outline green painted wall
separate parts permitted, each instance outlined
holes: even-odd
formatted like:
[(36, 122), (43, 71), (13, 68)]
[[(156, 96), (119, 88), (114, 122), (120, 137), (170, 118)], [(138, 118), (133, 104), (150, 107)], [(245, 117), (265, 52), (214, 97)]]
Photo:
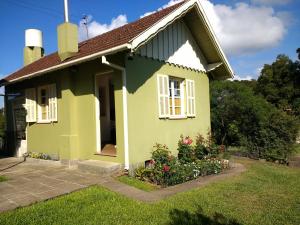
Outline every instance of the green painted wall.
[[(140, 163), (149, 159), (152, 146), (156, 143), (167, 144), (176, 155), (177, 143), (181, 134), (195, 137), (198, 132), (205, 135), (210, 128), (209, 84), (209, 80), (206, 74), (145, 58), (134, 56), (133, 60), (126, 60), (128, 99), (129, 150), (129, 156), (130, 164)], [(28, 150), (59, 155), (61, 159), (70, 159), (75, 160), (94, 159), (124, 163), (123, 105), (122, 96), (122, 75), (120, 71), (114, 71), (116, 120), (117, 144), (117, 157), (112, 157), (96, 155), (96, 137), (95, 90), (95, 74), (112, 69), (95, 60), (78, 66), (21, 82), (7, 87), (8, 93), (28, 88), (55, 82), (57, 86), (58, 96), (58, 122), (47, 124), (32, 123), (28, 125)], [(157, 74), (162, 74), (195, 80), (196, 96), (196, 117), (192, 118), (172, 120), (158, 118)]]
[(27, 125), (27, 129), (28, 151), (40, 152), (45, 153), (59, 155), (61, 159), (67, 159), (78, 160), (90, 159), (119, 162), (124, 163), (124, 155), (123, 122), (122, 91), (122, 79), (121, 75), (117, 70), (114, 74), (115, 92), (116, 124), (118, 155), (117, 157), (112, 157), (96, 155), (96, 130), (95, 97), (94, 78), (96, 74), (102, 71), (107, 71), (109, 68), (100, 64), (98, 61), (92, 61), (73, 68), (60, 71), (15, 84), (7, 86), (7, 93), (16, 93), (27, 88), (37, 87), (41, 85), (56, 83), (57, 87), (58, 101), (58, 122), (41, 124), (42, 123), (31, 123)]
[[(190, 136), (194, 138), (199, 133), (205, 136), (210, 128), (210, 114), (209, 91), (209, 80), (206, 74), (168, 64), (165, 64), (156, 60), (147, 59), (136, 55), (133, 60), (126, 60), (127, 76), (128, 102), (129, 145), (130, 153), (129, 158), (132, 165), (150, 159), (150, 153), (155, 143), (159, 143), (168, 145), (171, 151), (175, 154), (177, 153), (177, 143), (181, 134)], [(172, 120), (170, 119), (159, 119), (158, 112), (157, 79), (157, 74), (162, 74), (187, 79), (195, 80), (196, 104), (196, 117), (192, 118)]]

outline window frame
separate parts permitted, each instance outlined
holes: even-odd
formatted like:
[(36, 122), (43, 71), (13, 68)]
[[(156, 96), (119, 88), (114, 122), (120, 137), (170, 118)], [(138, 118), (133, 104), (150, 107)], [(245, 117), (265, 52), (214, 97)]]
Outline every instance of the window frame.
[[(58, 121), (57, 116), (58, 118), (57, 112), (58, 114), (57, 107), (57, 92), (56, 85), (57, 84), (53, 83), (52, 84), (48, 84), (39, 86), (35, 89), (37, 89), (37, 96), (36, 100), (37, 110), (37, 118), (36, 122), (39, 123), (51, 123), (56, 122)], [(46, 91), (45, 95), (46, 105), (45, 103), (46, 111), (46, 117), (47, 118), (43, 119), (42, 110), (42, 90)], [(52, 113), (49, 111), (53, 109)], [(54, 114), (54, 115), (51, 114), (55, 113)]]
[[(169, 119), (180, 119), (187, 118), (187, 117), (185, 109), (185, 84), (184, 86), (185, 80), (186, 79), (177, 77), (169, 76), (169, 109)], [(175, 81), (179, 82), (180, 97), (176, 99), (180, 99), (180, 114), (178, 115), (175, 114), (176, 110), (175, 101), (176, 98), (175, 93), (175, 89), (174, 85)], [(170, 98), (172, 99), (172, 103), (171, 105)], [(171, 94), (170, 92), (171, 90)]]
[[(49, 86), (51, 85), (42, 85), (37, 88), (38, 95), (37, 93), (37, 105), (38, 109), (37, 118), (37, 123), (51, 123), (51, 120), (49, 118)], [(42, 102), (41, 90), (42, 90), (45, 89), (46, 91), (46, 102), (47, 100), (46, 108), (47, 118), (45, 119), (42, 118), (42, 111), (41, 100)]]

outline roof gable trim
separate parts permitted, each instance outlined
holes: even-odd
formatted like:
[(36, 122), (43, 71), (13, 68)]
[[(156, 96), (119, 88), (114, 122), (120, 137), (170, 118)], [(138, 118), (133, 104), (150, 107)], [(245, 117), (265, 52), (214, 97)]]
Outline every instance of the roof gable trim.
[(221, 47), (218, 40), (208, 19), (205, 13), (202, 5), (199, 0), (191, 0), (185, 2), (185, 3), (168, 15), (146, 30), (136, 37), (131, 40), (131, 45), (132, 51), (136, 51), (140, 46), (144, 44), (177, 19), (181, 17), (194, 7), (196, 6), (199, 17), (204, 23), (206, 29), (210, 37), (213, 44), (217, 50), (219, 56), (221, 61), (222, 61), (231, 77), (234, 78), (234, 73)]

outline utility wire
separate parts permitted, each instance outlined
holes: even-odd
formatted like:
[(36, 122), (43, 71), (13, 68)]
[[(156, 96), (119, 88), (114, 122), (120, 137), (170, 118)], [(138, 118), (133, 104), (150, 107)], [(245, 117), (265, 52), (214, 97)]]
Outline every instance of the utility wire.
[[(63, 18), (64, 13), (63, 9), (62, 11), (46, 7), (45, 7), (27, 2), (26, 3), (22, 1), (18, 0), (18, 1), (11, 0), (7, 0), (2, 2), (7, 3), (11, 3), (17, 6), (22, 8), (36, 11), (57, 18), (57, 16), (62, 16)], [(71, 13), (70, 16), (72, 19), (76, 20), (82, 17), (77, 14)]]

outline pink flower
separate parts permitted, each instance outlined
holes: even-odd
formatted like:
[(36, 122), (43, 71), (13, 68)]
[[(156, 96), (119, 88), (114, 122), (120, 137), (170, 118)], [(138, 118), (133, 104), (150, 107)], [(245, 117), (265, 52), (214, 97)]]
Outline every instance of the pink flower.
[(155, 164), (155, 162), (152, 158), (149, 163), (151, 164)]
[(183, 140), (183, 144), (187, 145), (191, 145), (193, 141), (192, 140), (191, 138), (187, 137)]
[(165, 172), (169, 172), (170, 171), (170, 167), (168, 165), (164, 165), (163, 168), (164, 173)]

